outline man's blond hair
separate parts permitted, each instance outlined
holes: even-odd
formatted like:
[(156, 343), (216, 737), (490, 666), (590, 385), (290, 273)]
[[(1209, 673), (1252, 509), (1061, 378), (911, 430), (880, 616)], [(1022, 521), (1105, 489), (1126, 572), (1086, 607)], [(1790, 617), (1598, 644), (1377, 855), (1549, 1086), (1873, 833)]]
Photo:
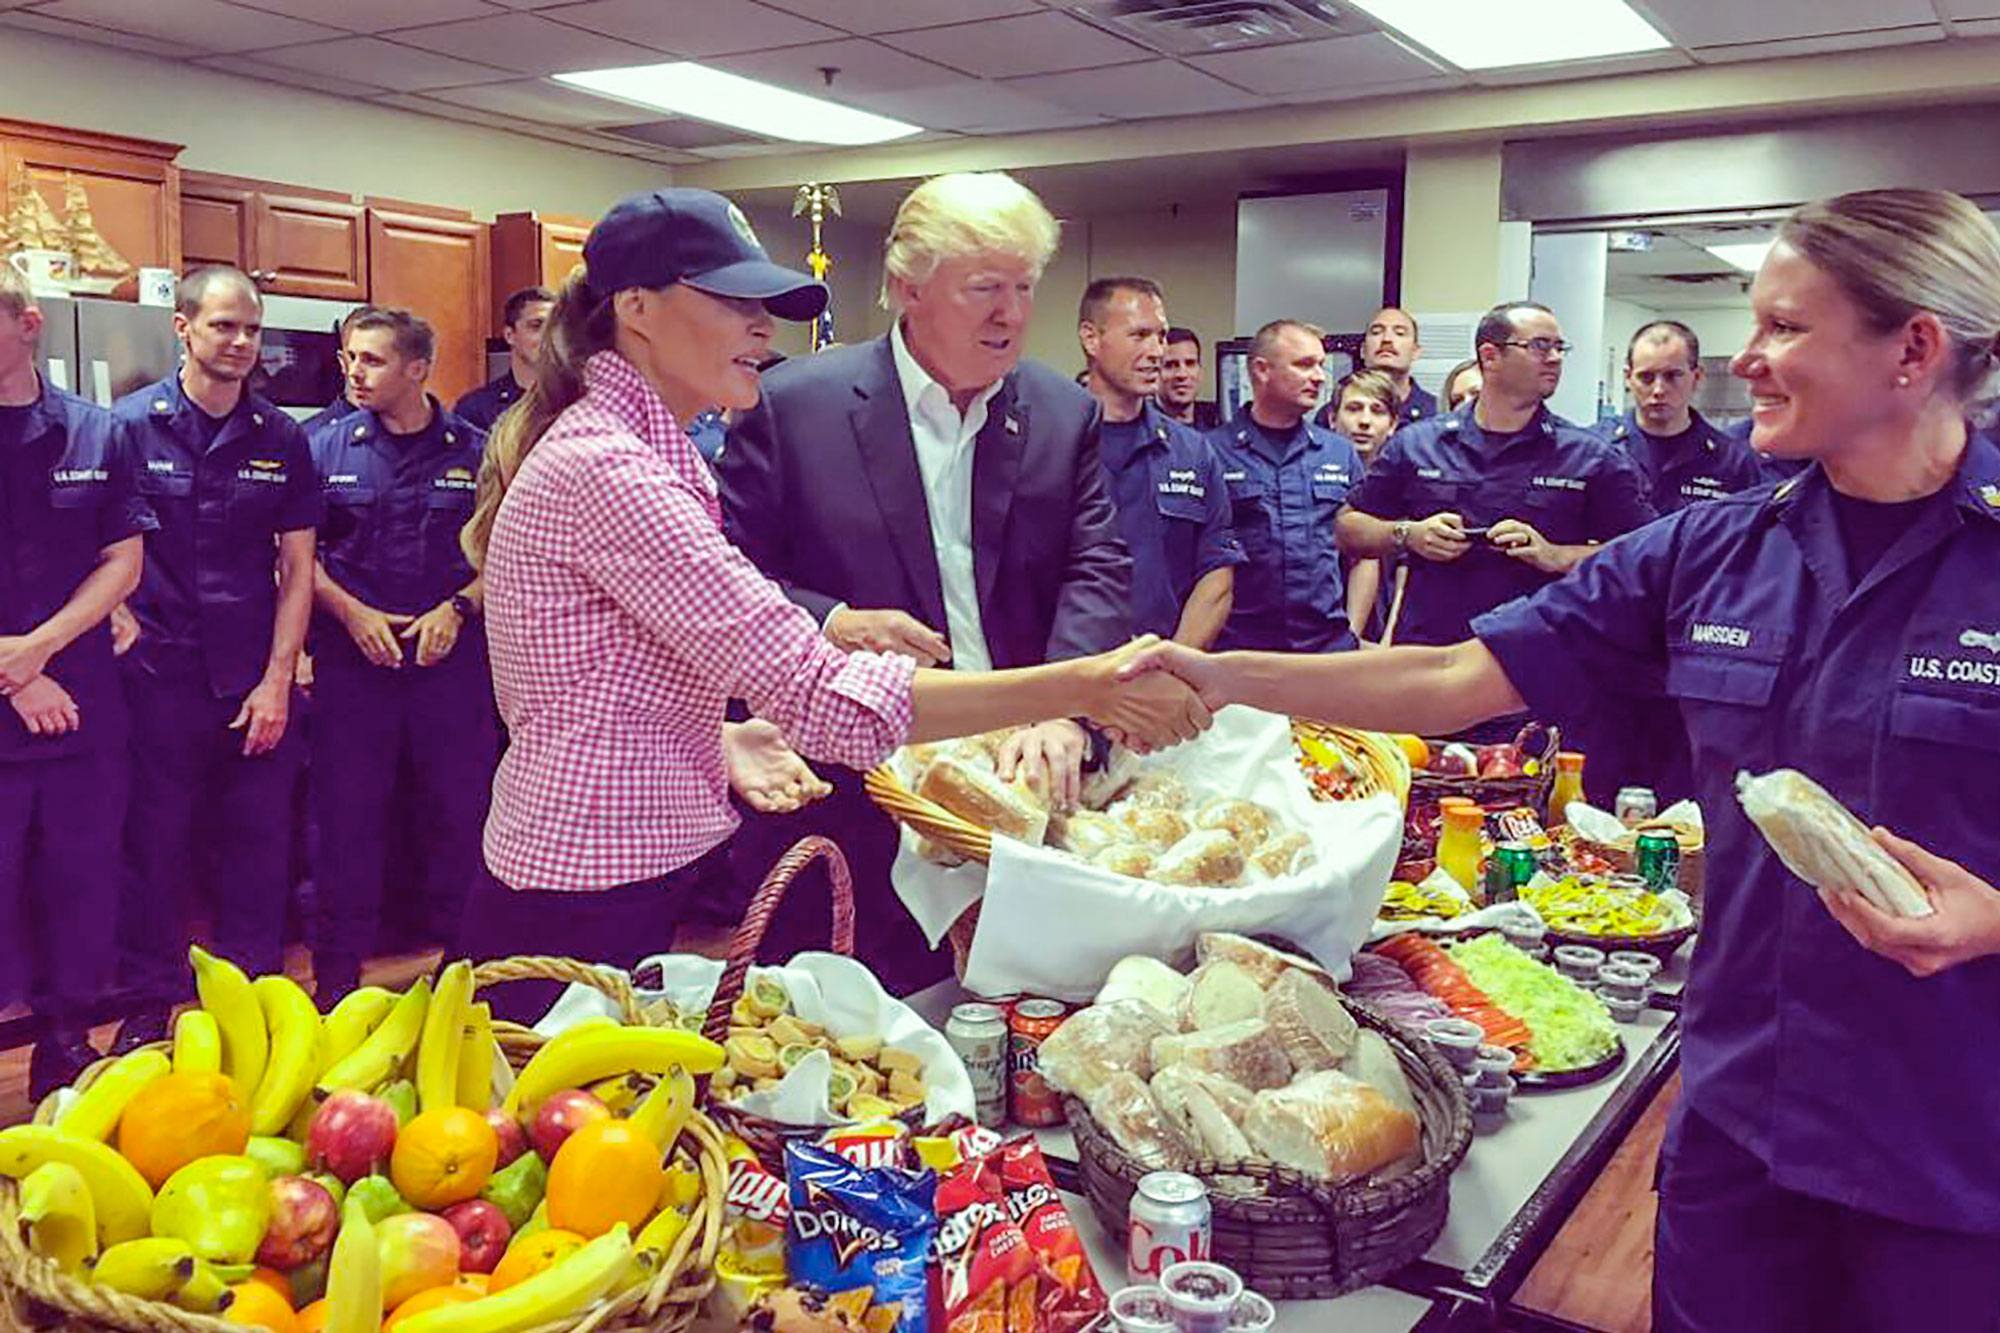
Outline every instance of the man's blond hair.
[(27, 278), (11, 263), (0, 257), (0, 308), (17, 319), (34, 303), (33, 294)]
[(894, 287), (897, 281), (918, 285), (929, 279), (943, 262), (993, 252), (1025, 260), (1037, 280), (1058, 248), (1059, 224), (1037, 196), (1010, 176), (1002, 172), (949, 173), (926, 180), (903, 200), (891, 225), (885, 248), (883, 298), (885, 306), (895, 307)]

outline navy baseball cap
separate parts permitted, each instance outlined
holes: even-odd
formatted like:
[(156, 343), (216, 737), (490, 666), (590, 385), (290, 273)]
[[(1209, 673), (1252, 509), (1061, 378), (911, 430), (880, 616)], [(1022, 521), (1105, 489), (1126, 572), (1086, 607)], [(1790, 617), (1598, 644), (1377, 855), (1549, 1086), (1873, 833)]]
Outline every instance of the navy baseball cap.
[(772, 315), (792, 321), (814, 320), (828, 305), (828, 289), (809, 275), (772, 263), (742, 212), (725, 197), (706, 190), (670, 187), (626, 197), (608, 210), (588, 234), (582, 253), (591, 287), (605, 296), (631, 287), (660, 288), (677, 282), (718, 297), (761, 300)]

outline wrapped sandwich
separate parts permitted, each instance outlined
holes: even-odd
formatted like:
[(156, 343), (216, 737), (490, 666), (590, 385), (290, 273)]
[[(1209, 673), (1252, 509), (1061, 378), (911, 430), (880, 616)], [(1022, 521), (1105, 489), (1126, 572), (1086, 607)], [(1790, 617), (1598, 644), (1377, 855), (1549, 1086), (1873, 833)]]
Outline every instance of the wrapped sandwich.
[(1736, 791), (1746, 813), (1792, 873), (1817, 888), (1858, 895), (1883, 912), (1902, 917), (1925, 917), (1933, 910), (1923, 889), (1911, 873), (1876, 843), (1865, 826), (1821, 786), (1797, 770), (1781, 769), (1759, 776), (1739, 772)]

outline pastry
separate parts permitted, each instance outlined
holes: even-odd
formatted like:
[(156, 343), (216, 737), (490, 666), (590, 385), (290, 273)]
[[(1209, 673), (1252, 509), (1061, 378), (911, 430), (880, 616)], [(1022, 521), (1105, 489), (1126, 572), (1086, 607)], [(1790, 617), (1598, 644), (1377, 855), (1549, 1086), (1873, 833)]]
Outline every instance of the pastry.
[(1309, 836), (1301, 831), (1276, 834), (1257, 848), (1251, 857), (1252, 864), (1266, 876), (1277, 878), (1300, 872), (1310, 867), (1316, 860)]
[(1181, 811), (1187, 807), (1191, 799), (1187, 788), (1180, 778), (1170, 773), (1156, 773), (1140, 777), (1134, 781), (1125, 796), (1125, 802), (1137, 806)]
[(1107, 815), (1089, 810), (1078, 810), (1051, 822), (1050, 840), (1053, 845), (1088, 860), (1109, 847), (1129, 839), (1130, 833), (1126, 827)]
[(1129, 800), (1118, 804), (1110, 813), (1140, 841), (1149, 845), (1156, 851), (1164, 851), (1188, 835), (1190, 827), (1185, 816), (1174, 810), (1144, 805)]
[(1193, 825), (1196, 829), (1219, 829), (1232, 833), (1246, 852), (1253, 851), (1266, 842), (1273, 830), (1275, 820), (1269, 811), (1253, 802), (1232, 798), (1215, 798), (1201, 805), (1194, 814)]
[(1245, 857), (1233, 835), (1221, 830), (1203, 830), (1187, 834), (1159, 857), (1154, 866), (1153, 879), (1162, 884), (1186, 886), (1227, 887), (1237, 884), (1244, 875)]
[(1108, 847), (1090, 859), (1092, 864), (1121, 875), (1142, 879), (1148, 878), (1152, 873), (1156, 856), (1151, 849), (1136, 842), (1120, 842)]

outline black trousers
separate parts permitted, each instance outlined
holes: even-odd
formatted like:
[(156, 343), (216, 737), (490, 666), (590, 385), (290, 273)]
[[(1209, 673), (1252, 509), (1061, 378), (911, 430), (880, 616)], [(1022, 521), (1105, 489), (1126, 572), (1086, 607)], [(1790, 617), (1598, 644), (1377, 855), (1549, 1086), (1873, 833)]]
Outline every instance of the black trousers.
[(122, 744), (97, 753), (0, 764), (0, 1004), (27, 1000), (56, 1036), (66, 1039), (82, 1036), (93, 1008), (109, 990), (116, 961), (116, 923), (122, 867), (119, 834), (126, 810), (129, 766)]

